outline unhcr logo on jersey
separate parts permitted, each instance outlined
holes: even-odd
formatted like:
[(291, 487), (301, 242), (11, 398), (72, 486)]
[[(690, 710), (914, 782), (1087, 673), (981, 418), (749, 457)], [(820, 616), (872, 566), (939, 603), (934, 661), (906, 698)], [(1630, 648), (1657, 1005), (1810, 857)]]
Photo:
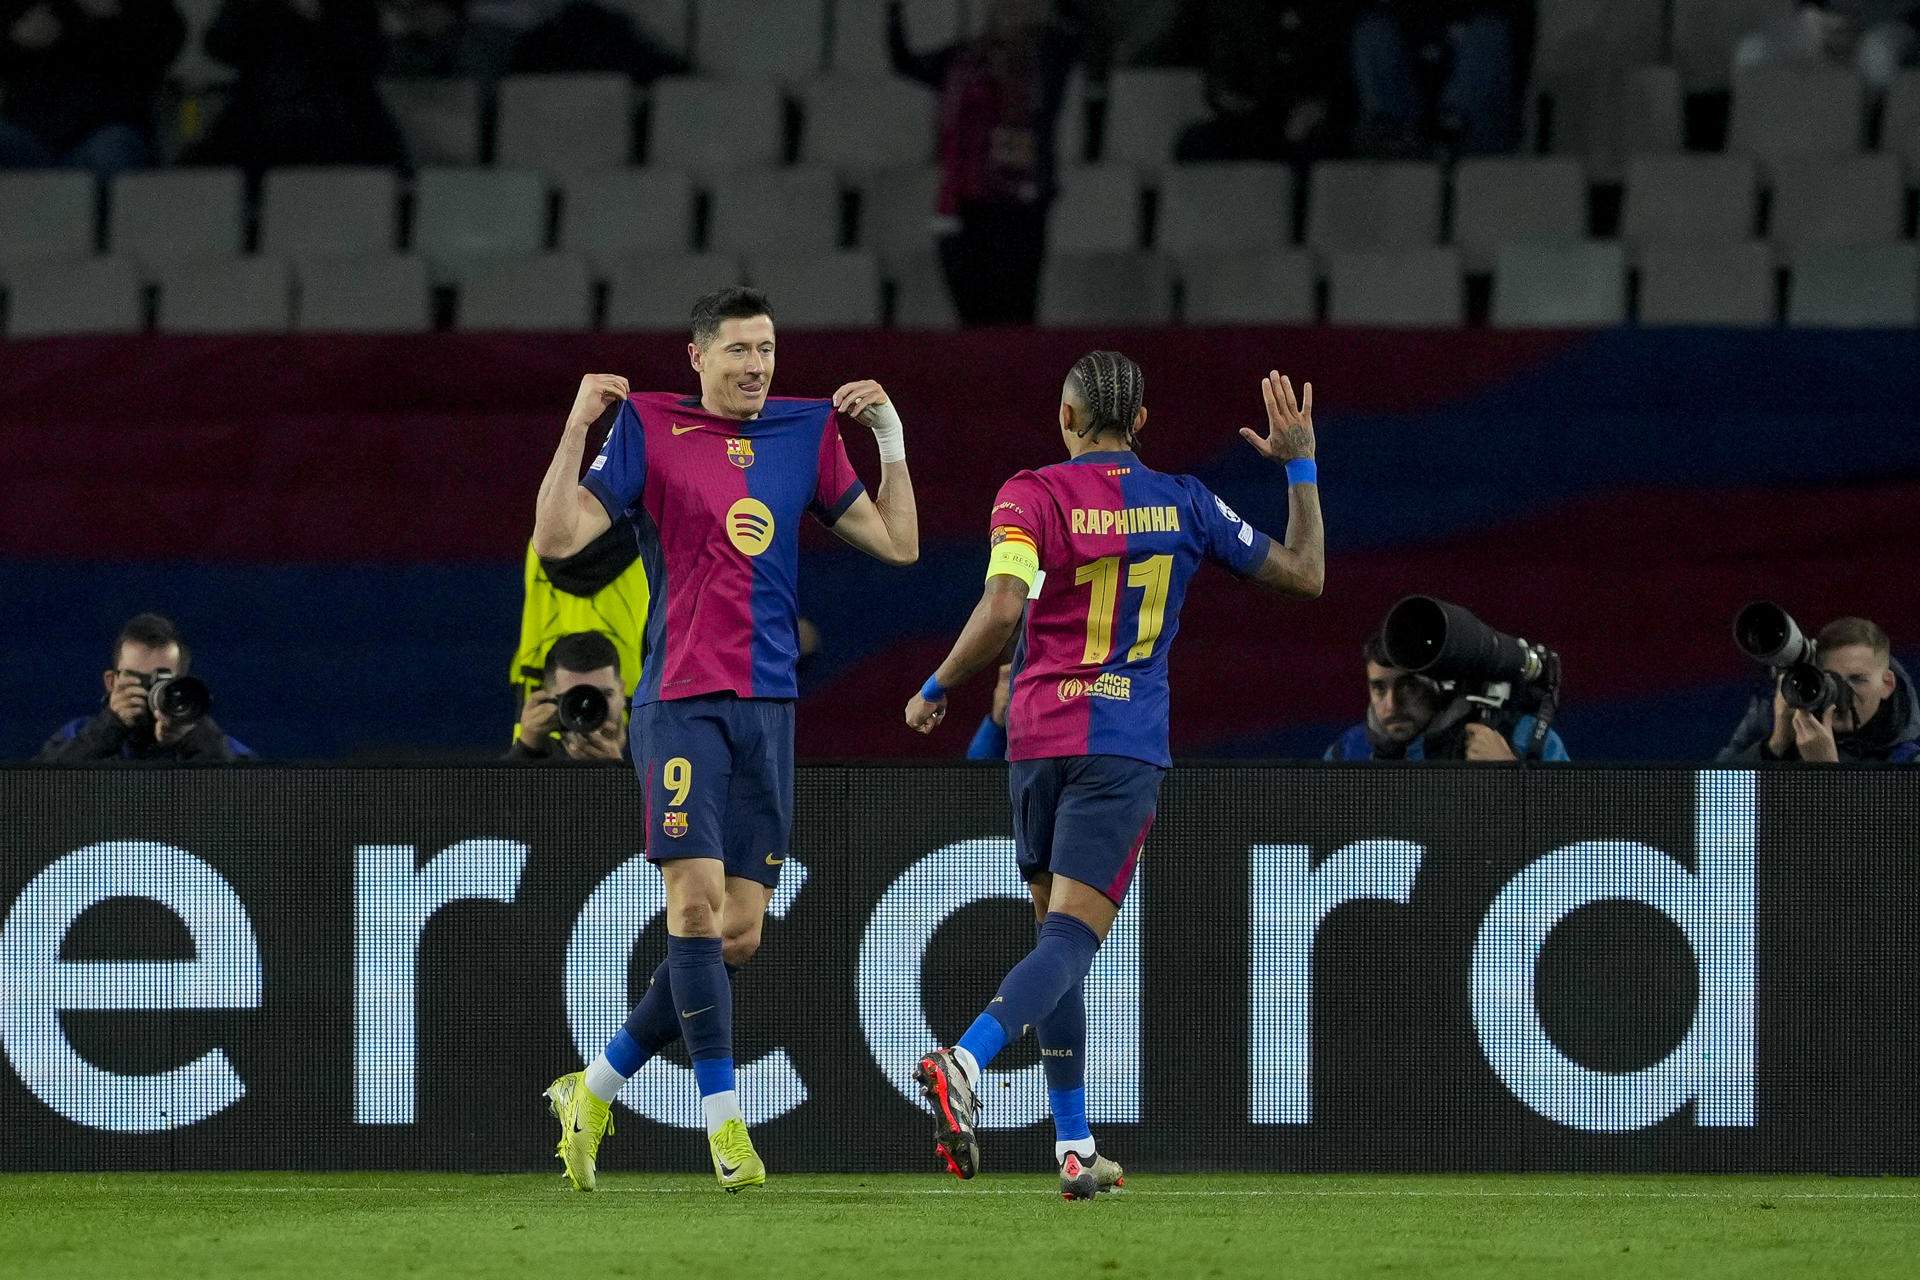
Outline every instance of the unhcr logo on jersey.
[(1180, 531), (1179, 511), (1175, 505), (1145, 507), (1107, 508), (1072, 508), (1070, 519), (1071, 531), (1075, 534), (1098, 535)]
[(1097, 697), (1120, 701), (1129, 701), (1131, 696), (1131, 677), (1105, 671), (1092, 681), (1071, 677), (1062, 680), (1057, 688), (1057, 695), (1060, 701), (1067, 702), (1080, 697)]
[(775, 524), (773, 514), (763, 502), (747, 496), (736, 501), (727, 511), (724, 524), (727, 535), (735, 548), (748, 557), (756, 557), (766, 551), (774, 538)]

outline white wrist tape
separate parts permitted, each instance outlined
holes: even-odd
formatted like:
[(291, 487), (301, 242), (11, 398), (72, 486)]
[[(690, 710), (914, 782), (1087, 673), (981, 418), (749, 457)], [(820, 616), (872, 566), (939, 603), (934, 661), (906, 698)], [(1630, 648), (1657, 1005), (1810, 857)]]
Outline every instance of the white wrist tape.
[(905, 461), (904, 438), (904, 425), (894, 406), (888, 402), (871, 406), (861, 412), (860, 417), (872, 430), (875, 438), (880, 460), (884, 464)]

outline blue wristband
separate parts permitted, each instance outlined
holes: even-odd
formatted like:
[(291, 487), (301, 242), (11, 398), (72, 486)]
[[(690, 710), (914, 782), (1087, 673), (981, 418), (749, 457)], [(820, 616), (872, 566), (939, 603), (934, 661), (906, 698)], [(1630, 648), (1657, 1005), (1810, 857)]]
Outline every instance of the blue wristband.
[(946, 692), (939, 683), (936, 676), (930, 676), (923, 685), (920, 691), (920, 696), (925, 700), (931, 702), (939, 701), (946, 696)]
[(1317, 484), (1317, 466), (1314, 458), (1295, 458), (1286, 463), (1285, 470), (1289, 484)]

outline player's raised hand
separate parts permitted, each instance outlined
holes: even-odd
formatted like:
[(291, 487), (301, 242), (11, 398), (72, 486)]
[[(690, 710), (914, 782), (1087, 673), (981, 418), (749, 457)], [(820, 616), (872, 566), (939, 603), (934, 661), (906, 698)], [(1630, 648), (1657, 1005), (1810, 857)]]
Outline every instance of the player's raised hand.
[(869, 379), (845, 383), (833, 393), (832, 402), (835, 410), (852, 417), (861, 417), (871, 410), (889, 404), (886, 391), (878, 382)]
[(947, 703), (944, 697), (937, 701), (931, 701), (916, 693), (907, 704), (905, 715), (907, 725), (922, 734), (930, 733), (945, 718)]
[(629, 384), (626, 378), (610, 374), (587, 374), (582, 379), (570, 417), (572, 423), (591, 426), (614, 401), (626, 399), (630, 393)]
[(1240, 433), (1262, 456), (1282, 464), (1297, 459), (1313, 459), (1316, 443), (1312, 420), (1313, 394), (1311, 381), (1303, 385), (1301, 398), (1297, 401), (1289, 378), (1274, 370), (1262, 379), (1261, 385), (1268, 425), (1267, 435), (1263, 436), (1251, 428), (1241, 428)]

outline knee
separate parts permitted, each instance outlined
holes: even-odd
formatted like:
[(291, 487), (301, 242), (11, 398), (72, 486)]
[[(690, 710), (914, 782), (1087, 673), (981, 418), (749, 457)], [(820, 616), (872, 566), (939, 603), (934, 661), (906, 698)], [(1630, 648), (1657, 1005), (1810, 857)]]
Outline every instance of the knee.
[(735, 968), (744, 967), (757, 952), (761, 942), (760, 922), (756, 921), (749, 926), (728, 931), (723, 938), (723, 958), (726, 964)]
[(669, 912), (669, 930), (672, 935), (685, 938), (715, 937), (720, 935), (719, 914), (707, 901), (696, 899), (671, 905)]

